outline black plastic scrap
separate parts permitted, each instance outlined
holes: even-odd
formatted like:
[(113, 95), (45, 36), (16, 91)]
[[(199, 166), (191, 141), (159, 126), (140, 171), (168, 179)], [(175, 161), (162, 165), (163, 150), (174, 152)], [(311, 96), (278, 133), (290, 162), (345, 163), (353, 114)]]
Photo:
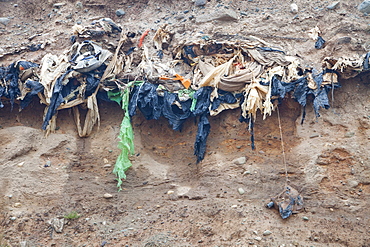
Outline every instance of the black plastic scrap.
[(289, 217), (294, 213), (298, 213), (299, 211), (303, 209), (304, 202), (302, 197), (297, 190), (293, 188), (290, 186), (286, 186), (286, 187), (283, 192), (280, 193), (277, 197), (273, 198), (271, 198), (271, 202), (270, 202), (265, 206), (268, 208), (275, 208), (279, 210), (280, 216), (284, 219), (288, 218)]
[(320, 36), (318, 36), (316, 41), (315, 44), (315, 48), (318, 49), (322, 49), (324, 46), (326, 41)]
[(364, 63), (363, 61), (363, 66), (364, 70), (369, 70), (369, 64), (370, 60), (369, 62), (370, 58), (370, 52), (368, 52), (365, 56)]
[(215, 98), (213, 102), (212, 103), (211, 110), (213, 110), (217, 109), (220, 105), (222, 103), (224, 103), (233, 104), (237, 102), (237, 99), (235, 95), (229, 92), (219, 89), (218, 90), (218, 98)]
[(163, 97), (158, 96), (156, 89), (157, 89), (158, 85), (153, 84), (145, 82), (140, 85), (136, 85), (131, 92), (130, 96), (129, 109), (130, 118), (136, 114), (136, 107), (138, 107), (144, 116), (148, 120), (155, 119), (159, 119), (162, 114)]
[(208, 136), (210, 132), (210, 128), (211, 128), (208, 118), (209, 115), (208, 112), (205, 112), (200, 115), (199, 120), (197, 133), (196, 140), (194, 146), (194, 153), (197, 157), (197, 163), (204, 159), (205, 152), (206, 150), (206, 144)]
[(22, 110), (29, 105), (29, 104), (34, 96), (36, 96), (39, 92), (43, 92), (44, 88), (42, 84), (41, 83), (37, 81), (27, 80), (25, 84), (25, 87), (31, 90), (31, 91), (27, 93), (23, 100), (21, 101), (20, 106)]
[[(34, 67), (38, 67), (39, 65), (31, 62), (25, 61), (19, 61), (11, 64), (7, 67), (0, 67), (0, 81), (4, 82), (5, 83), (0, 83), (0, 98), (3, 96), (10, 99), (11, 106), (11, 110), (13, 109), (14, 101), (21, 94), (18, 83), (20, 71), (21, 71)], [(0, 108), (4, 107), (3, 106), (3, 105), (0, 99)]]
[[(132, 118), (136, 113), (136, 107), (141, 111), (147, 120), (154, 119), (159, 119), (162, 115), (167, 119), (174, 130), (180, 131), (184, 122), (190, 117), (200, 116), (198, 125), (198, 129), (196, 139), (194, 146), (194, 153), (197, 157), (197, 162), (203, 160), (206, 148), (206, 143), (208, 135), (210, 131), (210, 125), (208, 120), (210, 101), (210, 95), (213, 89), (210, 87), (204, 87), (195, 92), (193, 97), (196, 101), (195, 108), (191, 111), (192, 100), (180, 101), (177, 93), (171, 93), (167, 91), (164, 91), (164, 96), (159, 96), (157, 92), (158, 85), (147, 82), (142, 83), (142, 84), (134, 86), (131, 92), (129, 107), (129, 113)], [(181, 107), (178, 106), (175, 102), (179, 103)]]
[(44, 119), (42, 126), (42, 129), (45, 130), (49, 124), (50, 119), (56, 114), (57, 110), (57, 109), (64, 101), (62, 93), (63, 87), (63, 86), (62, 82), (67, 75), (73, 70), (69, 69), (61, 76), (57, 79), (55, 84), (54, 87), (52, 96), (50, 100), (50, 104), (46, 113)]
[(193, 113), (196, 116), (200, 115), (199, 120), (197, 133), (196, 140), (194, 146), (194, 153), (197, 157), (197, 163), (204, 159), (206, 148), (206, 144), (208, 136), (210, 132), (211, 127), (208, 119), (209, 113), (209, 107), (211, 103), (210, 100), (210, 96), (213, 89), (212, 87), (203, 87), (194, 93), (194, 97), (197, 101), (195, 109)]

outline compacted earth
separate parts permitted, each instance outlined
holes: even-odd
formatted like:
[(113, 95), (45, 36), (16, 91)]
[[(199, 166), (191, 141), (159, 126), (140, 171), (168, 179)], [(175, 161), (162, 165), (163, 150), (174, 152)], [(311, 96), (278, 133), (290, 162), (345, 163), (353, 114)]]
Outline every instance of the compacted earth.
[[(330, 95), (330, 109), (321, 109), (320, 117), (316, 117), (311, 103), (307, 105), (305, 121), (301, 124), (302, 108), (293, 98), (285, 98), (279, 107), (283, 140), (280, 135), (277, 111), (264, 120), (259, 113), (254, 128), (256, 150), (251, 150), (250, 135), (247, 124), (239, 122), (240, 109), (225, 111), (210, 119), (211, 131), (204, 160), (197, 164), (193, 149), (197, 126), (192, 118), (186, 121), (181, 132), (171, 130), (166, 119), (146, 120), (140, 112), (132, 118), (135, 141), (135, 154), (131, 158), (133, 166), (127, 171), (127, 179), (123, 181), (122, 190), (118, 192), (116, 177), (112, 172), (115, 161), (120, 152), (117, 146), (123, 111), (115, 102), (99, 102), (100, 127), (95, 127), (91, 135), (85, 138), (78, 137), (71, 110), (61, 110), (58, 114), (57, 131), (46, 137), (41, 129), (44, 107), (36, 97), (26, 109), (18, 111), (17, 101), (12, 111), (9, 101), (3, 99), (4, 107), (0, 109), (0, 246), (250, 246), (370, 246), (370, 97), (370, 73), (363, 73), (349, 80), (340, 79), (341, 86)], [(146, 29), (155, 30), (166, 23), (173, 31), (175, 40), (225, 35), (254, 36), (282, 48), (290, 54), (303, 58), (307, 65), (320, 69), (324, 57), (357, 57), (370, 51), (370, 17), (358, 10), (359, 0), (321, 1), (243, 0), (174, 1), (166, 0), (104, 1), (98, 0), (57, 2), (53, 0), (34, 0), (12, 1), (0, 0), (0, 65), (6, 66), (20, 59), (39, 63), (46, 53), (60, 54), (71, 46), (72, 27), (76, 24), (86, 25), (103, 17), (110, 18), (128, 32), (143, 33)], [(285, 189), (286, 180), (282, 142), (284, 146), (289, 184), (299, 191), (304, 201), (304, 209), (283, 220), (278, 211), (264, 206)], [(315, 41), (308, 36), (307, 31), (318, 26), (327, 45), (321, 49), (315, 49)], [(119, 37), (112, 36), (109, 41), (117, 45)]]

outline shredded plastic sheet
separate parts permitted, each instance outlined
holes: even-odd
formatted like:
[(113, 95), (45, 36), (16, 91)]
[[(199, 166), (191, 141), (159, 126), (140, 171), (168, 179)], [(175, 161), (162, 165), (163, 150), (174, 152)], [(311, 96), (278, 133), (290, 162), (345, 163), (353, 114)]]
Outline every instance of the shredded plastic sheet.
[[(129, 156), (134, 154), (134, 141), (133, 143), (134, 138), (133, 131), (130, 118), (129, 109), (129, 103), (130, 87), (128, 86), (123, 92), (121, 98), (122, 109), (124, 110), (124, 116), (121, 125), (120, 132), (118, 137), (120, 141), (119, 140), (118, 147), (122, 150), (116, 161), (113, 172), (117, 177), (118, 182), (117, 186), (121, 191), (122, 179), (126, 179), (125, 173), (132, 165), (131, 160), (130, 162)], [(109, 91), (108, 95), (111, 99), (117, 102), (120, 101), (117, 94), (110, 93)]]

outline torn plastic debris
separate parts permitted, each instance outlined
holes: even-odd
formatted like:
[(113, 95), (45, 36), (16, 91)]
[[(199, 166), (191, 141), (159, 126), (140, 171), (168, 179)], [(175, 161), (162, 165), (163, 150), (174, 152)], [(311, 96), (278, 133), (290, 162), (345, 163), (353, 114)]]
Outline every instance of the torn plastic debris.
[[(3, 96), (10, 99), (11, 107), (11, 111), (13, 108), (15, 98), (16, 100), (21, 94), (20, 88), (22, 84), (20, 80), (25, 71), (34, 68), (38, 67), (39, 65), (31, 62), (25, 61), (19, 61), (11, 64), (7, 67), (0, 67), (0, 99)], [(1, 101), (0, 101), (0, 108), (4, 107)]]
[(93, 21), (91, 25), (87, 26), (78, 25), (78, 24), (74, 25), (72, 29), (74, 34), (77, 35), (82, 38), (86, 38), (99, 37), (106, 35), (105, 34), (109, 35), (113, 33), (120, 33), (123, 29), (112, 20), (113, 19), (107, 18), (103, 18), (98, 20)]
[(92, 41), (85, 41), (80, 44), (77, 43), (72, 46), (71, 51), (72, 57), (70, 61), (73, 65), (71, 68), (79, 72), (84, 73), (91, 71), (100, 67), (112, 54), (110, 51), (103, 49)]
[(315, 44), (315, 48), (317, 49), (321, 49), (323, 48), (325, 44), (325, 40), (320, 36), (321, 32), (319, 28), (316, 25), (316, 27), (308, 31), (308, 34), (311, 39), (316, 41)]
[(326, 41), (320, 36), (318, 36), (317, 41), (315, 43), (315, 48), (318, 49), (322, 49), (324, 46)]
[(286, 186), (286, 188), (277, 196), (273, 198), (271, 198), (271, 202), (266, 205), (267, 208), (272, 208), (272, 207), (276, 208), (279, 212), (281, 217), (285, 219), (289, 217), (293, 214), (299, 213), (303, 208), (304, 210), (303, 203), (303, 198), (297, 190), (290, 186)]

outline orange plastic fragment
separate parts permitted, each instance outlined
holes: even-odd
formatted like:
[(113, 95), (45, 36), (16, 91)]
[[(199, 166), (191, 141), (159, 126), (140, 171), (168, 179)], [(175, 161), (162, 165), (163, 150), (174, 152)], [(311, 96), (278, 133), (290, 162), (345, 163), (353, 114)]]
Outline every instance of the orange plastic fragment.
[(171, 78), (163, 76), (160, 76), (159, 79), (162, 80), (179, 80), (187, 90), (190, 87), (191, 83), (190, 79), (186, 79), (182, 76), (178, 74), (175, 74), (175, 78)]

